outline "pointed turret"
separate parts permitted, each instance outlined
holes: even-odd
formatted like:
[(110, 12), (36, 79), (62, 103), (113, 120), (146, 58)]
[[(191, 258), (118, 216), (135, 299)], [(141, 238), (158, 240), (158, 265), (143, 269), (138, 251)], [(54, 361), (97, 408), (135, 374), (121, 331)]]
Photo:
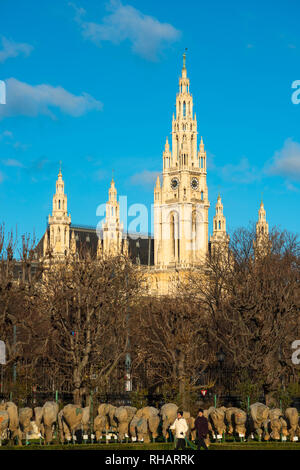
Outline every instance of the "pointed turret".
[(201, 170), (201, 172), (206, 174), (206, 153), (202, 136), (201, 135), (200, 146), (199, 144), (198, 161), (200, 163), (198, 163)]
[(166, 137), (165, 150), (165, 152), (169, 152), (170, 151), (170, 147), (168, 139), (168, 137)]
[(44, 236), (43, 245), (43, 255), (44, 257), (47, 256), (48, 250), (48, 229), (47, 229)]
[(109, 192), (109, 201), (113, 202), (117, 201), (117, 191), (115, 185), (114, 179), (112, 178), (110, 187)]
[(223, 213), (223, 206), (220, 194), (218, 194), (217, 202), (215, 207), (216, 209), (215, 215), (213, 219), (213, 233), (210, 239), (211, 245), (213, 250), (217, 246), (223, 246), (228, 247), (229, 240), (229, 236), (226, 231), (226, 219)]
[(171, 161), (172, 155), (171, 155), (169, 142), (167, 136), (166, 140), (165, 147), (163, 154), (163, 167), (164, 171), (169, 170), (171, 165)]
[(269, 228), (268, 224), (266, 220), (266, 210), (265, 212), (263, 201), (261, 201), (260, 207), (259, 212), (258, 210), (259, 216), (258, 221), (256, 225), (256, 233), (257, 237), (260, 237), (262, 235), (268, 235), (269, 233)]
[(262, 199), (261, 202), (260, 207), (258, 212), (259, 216), (258, 217), (258, 221), (256, 224), (256, 240), (254, 243), (254, 248), (257, 256), (257, 252), (264, 253), (268, 250), (269, 244), (269, 226), (266, 219), (266, 213)]
[(52, 215), (49, 215), (48, 222), (50, 230), (50, 241), (49, 245), (54, 257), (59, 258), (65, 257), (69, 253), (70, 245), (70, 231), (71, 217), (67, 212), (67, 197), (64, 191), (64, 182), (62, 176), (61, 166), (60, 166), (56, 184), (56, 192), (53, 197), (53, 202)]
[(199, 146), (200, 152), (204, 152), (204, 145), (203, 138), (201, 135), (200, 145)]
[(103, 254), (106, 256), (115, 256), (121, 253), (122, 245), (122, 239), (123, 225), (120, 221), (119, 212), (119, 204), (117, 201), (117, 191), (115, 185), (114, 179), (112, 177), (111, 184), (109, 190), (109, 199), (106, 205), (106, 218), (103, 224)]
[(161, 187), (160, 178), (158, 174), (156, 181), (155, 189), (156, 187), (156, 189), (160, 189)]
[(182, 78), (185, 79), (187, 78), (186, 60), (186, 52), (184, 52), (183, 57), (183, 61), (182, 74)]
[(75, 255), (76, 251), (76, 242), (75, 233), (73, 229), (71, 233), (70, 249), (70, 253), (74, 255)]

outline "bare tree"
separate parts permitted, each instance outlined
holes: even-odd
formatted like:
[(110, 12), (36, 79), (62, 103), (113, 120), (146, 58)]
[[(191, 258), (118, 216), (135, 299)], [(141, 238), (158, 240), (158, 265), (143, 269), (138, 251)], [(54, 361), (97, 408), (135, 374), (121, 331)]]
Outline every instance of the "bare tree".
[(103, 388), (127, 351), (129, 342), (128, 311), (139, 292), (139, 275), (127, 258), (120, 256), (97, 260), (92, 259), (86, 252), (84, 256), (74, 258), (70, 257), (65, 262), (53, 264), (44, 277), (42, 289), (38, 304), (49, 322), (49, 342), (48, 347), (49, 355), (59, 368), (62, 373), (70, 379), (73, 385), (75, 403), (81, 403), (81, 396), (89, 385), (93, 376), (93, 386)]
[(147, 374), (152, 387), (165, 384), (169, 384), (179, 395), (179, 399), (183, 407), (189, 406), (189, 392), (205, 385), (200, 383), (202, 373), (211, 359), (212, 349), (208, 347), (207, 325), (198, 303), (190, 296), (186, 295), (183, 288), (172, 297), (146, 298), (142, 299), (136, 309), (131, 330), (135, 333), (134, 352), (134, 366), (136, 370), (147, 361), (148, 367)]
[(8, 378), (6, 372), (6, 383), (12, 391), (16, 387), (17, 375), (17, 371), (25, 373), (24, 368), (26, 363), (30, 368), (31, 364), (33, 346), (36, 336), (35, 332), (38, 326), (38, 319), (35, 312), (31, 307), (35, 286), (41, 275), (41, 267), (33, 266), (34, 260), (34, 256), (35, 240), (28, 235), (22, 237), (19, 260), (15, 255), (18, 251), (18, 242), (17, 235), (11, 231), (7, 233), (3, 224), (0, 228), (0, 330), (1, 340), (5, 341), (7, 353), (7, 361), (6, 370), (8, 373), (13, 365), (13, 377)]
[(191, 287), (197, 294), (203, 307), (207, 313), (210, 325), (209, 333), (212, 340), (223, 347), (229, 356), (232, 364), (241, 370), (248, 371), (253, 380), (262, 383), (267, 401), (282, 382), (284, 376), (293, 374), (294, 368), (291, 362), (291, 345), (296, 329), (299, 333), (299, 280), (299, 243), (296, 236), (275, 230), (271, 233), (264, 250), (254, 253), (255, 239), (253, 231), (239, 228), (232, 236), (229, 256), (224, 258), (223, 254), (217, 250), (207, 259), (208, 270), (204, 273), (194, 274)]

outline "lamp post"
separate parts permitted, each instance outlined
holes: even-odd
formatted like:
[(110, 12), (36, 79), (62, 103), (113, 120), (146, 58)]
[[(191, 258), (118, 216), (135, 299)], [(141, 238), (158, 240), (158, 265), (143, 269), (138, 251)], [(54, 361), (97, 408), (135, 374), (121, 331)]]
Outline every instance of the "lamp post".
[[(13, 345), (14, 355), (16, 352), (16, 341), (17, 329), (16, 325), (13, 325)], [(14, 362), (13, 367), (13, 383), (17, 382), (16, 381), (17, 375), (17, 371), (16, 366), (17, 368), (16, 362)]]
[[(221, 375), (221, 370), (222, 372), (223, 365), (225, 358), (225, 354), (221, 347), (219, 351), (216, 353), (216, 357), (218, 362), (220, 371), (218, 375)], [(223, 443), (225, 440), (225, 434), (223, 431), (222, 439)], [(215, 408), (217, 403), (216, 396), (215, 394), (215, 396)], [(221, 379), (220, 381), (220, 386), (221, 384)], [(219, 436), (218, 437), (219, 439)]]
[[(125, 392), (131, 392), (132, 390), (131, 368), (131, 355), (129, 351), (130, 344), (130, 340), (128, 338), (128, 349), (126, 353), (125, 360)], [(129, 330), (129, 325), (128, 327), (129, 319), (130, 315), (128, 309), (128, 304), (126, 307), (126, 313), (127, 331), (128, 337), (130, 333)], [(126, 288), (128, 288), (128, 274), (126, 274)]]

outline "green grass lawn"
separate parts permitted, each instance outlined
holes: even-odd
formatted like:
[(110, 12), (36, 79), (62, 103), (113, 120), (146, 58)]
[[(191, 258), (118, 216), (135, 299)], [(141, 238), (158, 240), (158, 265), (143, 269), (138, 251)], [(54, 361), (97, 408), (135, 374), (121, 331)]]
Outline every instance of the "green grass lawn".
[[(72, 445), (74, 444), (59, 445), (53, 444), (48, 446), (38, 445), (34, 442), (29, 445), (20, 447), (16, 446), (4, 446), (0, 447), (0, 450), (59, 450), (103, 450), (107, 451), (124, 450), (167, 450), (174, 451), (174, 443), (157, 443), (145, 444), (139, 443), (117, 444), (113, 443), (109, 444), (88, 444)], [(255, 441), (242, 443), (236, 442), (214, 443), (210, 444), (210, 450), (300, 450), (300, 443), (284, 442), (260, 442)]]

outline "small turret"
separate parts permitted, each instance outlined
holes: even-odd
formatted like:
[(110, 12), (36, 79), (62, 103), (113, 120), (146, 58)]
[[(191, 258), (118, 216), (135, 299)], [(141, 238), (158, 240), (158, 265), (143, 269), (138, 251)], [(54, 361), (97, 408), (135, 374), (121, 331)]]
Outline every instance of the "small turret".
[(67, 212), (67, 197), (64, 191), (64, 182), (62, 176), (61, 166), (60, 166), (56, 184), (56, 191), (53, 197), (53, 202), (52, 215), (49, 215), (48, 221), (49, 225), (50, 237), (49, 247), (53, 254), (54, 258), (63, 258), (69, 253), (70, 245), (70, 233), (71, 217)]
[(199, 148), (200, 152), (204, 152), (204, 145), (203, 138), (201, 135), (201, 138)]
[(213, 233), (210, 239), (212, 249), (215, 249), (216, 246), (220, 246), (228, 248), (229, 236), (226, 231), (226, 219), (223, 213), (223, 206), (220, 194), (218, 194), (217, 202), (215, 207), (216, 209), (215, 215), (213, 219)]
[(123, 225), (120, 221), (119, 210), (119, 204), (117, 200), (117, 191), (115, 185), (114, 179), (112, 177), (111, 184), (109, 190), (109, 199), (106, 205), (106, 217), (105, 221), (102, 226), (103, 230), (103, 256), (115, 256), (121, 253), (122, 247), (122, 241)]
[(256, 255), (257, 256), (259, 252), (265, 254), (266, 254), (270, 244), (269, 239), (269, 226), (266, 219), (266, 210), (265, 212), (263, 201), (261, 200), (260, 208), (258, 212), (259, 216), (258, 217), (258, 221), (256, 224), (256, 240), (254, 243), (254, 247)]
[(70, 253), (73, 255), (77, 254), (76, 253), (76, 242), (75, 233), (73, 229), (71, 233), (70, 249)]
[(155, 188), (158, 189), (162, 188), (161, 187), (160, 178), (158, 174), (156, 181), (156, 185)]
[(44, 257), (47, 256), (49, 246), (48, 248), (48, 245), (49, 240), (48, 237), (48, 229), (47, 229), (44, 236), (43, 245), (43, 255)]

